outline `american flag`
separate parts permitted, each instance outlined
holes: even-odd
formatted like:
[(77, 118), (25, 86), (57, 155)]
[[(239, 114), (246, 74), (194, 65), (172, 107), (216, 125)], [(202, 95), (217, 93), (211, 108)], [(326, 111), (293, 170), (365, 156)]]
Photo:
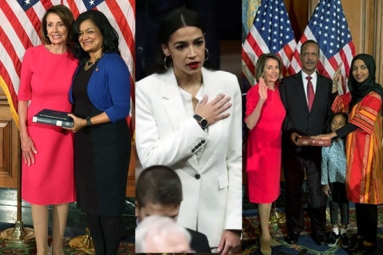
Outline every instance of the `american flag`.
[[(301, 63), (299, 57), (301, 45), (307, 40), (311, 39), (317, 41), (320, 47), (320, 59), (317, 68), (319, 73), (328, 77), (332, 78), (339, 64), (343, 63), (341, 71), (343, 73), (342, 77), (346, 77), (348, 75), (352, 59), (355, 54), (355, 49), (345, 15), (340, 0), (321, 0), (316, 7), (314, 12), (299, 42), (293, 57), (289, 71), (291, 73), (296, 73), (300, 71), (301, 67)], [(342, 86), (338, 88), (340, 93), (347, 91), (346, 81), (342, 80)]]
[[(73, 13), (76, 19), (80, 13), (90, 9), (97, 9), (105, 14), (119, 35), (119, 47), (122, 57), (125, 61), (130, 71), (131, 89), (131, 111), (134, 111), (134, 83), (135, 43), (134, 39), (135, 31), (135, 0), (0, 0), (0, 85), (7, 97), (11, 110), (12, 116), (18, 126), (17, 103), (17, 93), (19, 88), (21, 64), (26, 50), (30, 47), (41, 44), (40, 35), (40, 30), (41, 20), (46, 11), (53, 5), (62, 4), (69, 7)], [(132, 152), (129, 176), (134, 173), (135, 160), (134, 153), (134, 146), (132, 146)], [(131, 115), (127, 120), (133, 133), (134, 131), (134, 119)], [(134, 196), (133, 192), (130, 196)]]
[(256, 82), (254, 77), (255, 69), (255, 64), (260, 56), (265, 53), (275, 53), (281, 57), (283, 64), (283, 76), (285, 76), (296, 46), (295, 38), (283, 0), (262, 0), (261, 5), (258, 9), (252, 27), (243, 44), (242, 51), (242, 67), (243, 75), (251, 85)]
[(81, 13), (90, 9), (96, 9), (104, 13), (118, 33), (120, 38), (119, 45), (122, 57), (128, 66), (131, 76), (132, 92), (131, 97), (133, 102), (134, 96), (134, 65), (135, 61), (134, 54), (135, 47), (134, 43), (135, 25), (135, 0), (1, 0), (0, 9), (0, 84), (8, 99), (11, 109), (11, 113), (14, 119), (18, 124), (17, 109), (17, 93), (19, 88), (21, 64), (26, 49), (36, 45), (41, 44), (40, 35), (40, 28), (41, 20), (47, 9), (53, 5), (62, 4), (68, 6), (74, 14), (75, 18)]

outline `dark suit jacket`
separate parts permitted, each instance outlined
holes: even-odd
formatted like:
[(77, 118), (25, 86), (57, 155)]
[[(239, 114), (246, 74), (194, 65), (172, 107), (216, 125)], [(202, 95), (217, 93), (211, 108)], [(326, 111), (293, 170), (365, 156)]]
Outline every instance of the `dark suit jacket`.
[(283, 126), (284, 147), (285, 147), (299, 151), (302, 148), (298, 148), (294, 144), (290, 142), (290, 136), (294, 131), (300, 135), (318, 135), (323, 133), (327, 133), (327, 128), (329, 124), (331, 112), (331, 104), (333, 99), (332, 92), (332, 81), (326, 77), (325, 77), (317, 73), (317, 81), (314, 100), (311, 112), (309, 112), (306, 96), (304, 90), (302, 76), (301, 72), (297, 73), (297, 74), (284, 78), (280, 86), (280, 92), (281, 98), (286, 110), (286, 117)]
[(199, 232), (186, 228), (186, 230), (190, 233), (192, 241), (191, 239), (191, 241), (190, 246), (192, 250), (198, 253), (211, 253), (211, 250), (206, 235), (203, 234)]

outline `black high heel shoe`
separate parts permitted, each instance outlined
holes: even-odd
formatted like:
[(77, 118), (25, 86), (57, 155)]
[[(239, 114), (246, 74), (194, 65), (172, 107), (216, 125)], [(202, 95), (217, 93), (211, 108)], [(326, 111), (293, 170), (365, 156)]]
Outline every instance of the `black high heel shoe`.
[(362, 242), (355, 251), (352, 252), (352, 255), (369, 255), (374, 254), (375, 251), (377, 247), (377, 244), (375, 243), (371, 245), (366, 245)]
[(352, 253), (356, 251), (361, 246), (363, 242), (363, 237), (361, 236), (356, 235), (358, 234), (353, 234), (350, 239), (350, 245), (348, 249), (347, 250)]

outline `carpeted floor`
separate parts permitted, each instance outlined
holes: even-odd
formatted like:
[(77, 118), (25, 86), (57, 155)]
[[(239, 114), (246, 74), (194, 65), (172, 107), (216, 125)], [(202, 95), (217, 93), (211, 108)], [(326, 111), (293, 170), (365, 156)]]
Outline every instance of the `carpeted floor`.
[[(32, 255), (36, 254), (36, 250), (35, 243), (33, 242), (21, 244), (9, 244), (5, 242), (6, 241), (0, 239), (0, 254), (25, 255)], [(65, 238), (64, 243), (63, 241), (64, 247), (64, 253), (67, 255), (79, 255), (92, 254), (91, 252), (79, 251), (74, 249), (69, 246), (69, 242), (71, 238)], [(123, 255), (135, 254), (134, 251), (134, 243), (122, 242), (121, 241), (118, 253), (120, 255), (125, 254)]]
[[(312, 255), (347, 255), (348, 253), (340, 247), (336, 247), (330, 248), (326, 246), (320, 246), (316, 244), (310, 236), (310, 221), (305, 211), (305, 230), (302, 232), (296, 245), (290, 245), (285, 242), (284, 238), (287, 234), (285, 227), (285, 224), (274, 224), (270, 225), (271, 233), (274, 239), (281, 243), (279, 244), (281, 245), (272, 247), (273, 255), (277, 254), (284, 255), (305, 255), (303, 254)], [(259, 242), (257, 241), (259, 237), (255, 234), (258, 223), (256, 210), (245, 210), (243, 218), (243, 250), (242, 254), (249, 254), (253, 255), (260, 254), (259, 249)], [(378, 238), (379, 236), (378, 248), (374, 254), (375, 255), (383, 255), (383, 207), (379, 207), (379, 211)], [(355, 213), (354, 208), (350, 208), (350, 214), (349, 235), (355, 233), (356, 229)], [(329, 214), (327, 214), (328, 224), (328, 231), (330, 231), (331, 227), (329, 219)], [(279, 208), (278, 211), (284, 213)]]
[[(36, 247), (35, 243), (32, 238), (30, 242), (19, 244), (12, 244), (0, 238), (0, 255), (4, 254), (11, 255), (36, 255)], [(83, 251), (74, 249), (70, 247), (69, 243), (72, 238), (84, 234), (82, 230), (70, 228), (67, 228), (65, 232), (65, 238), (63, 242), (64, 250), (65, 255), (76, 255), (95, 254), (91, 251)], [(135, 254), (134, 245), (134, 237), (130, 235), (129, 237), (125, 237), (120, 243), (118, 255), (126, 255)], [(0, 231), (10, 229), (14, 227), (14, 224), (4, 223), (0, 223)], [(51, 238), (47, 241), (51, 244)], [(32, 226), (24, 226), (30, 228)], [(48, 231), (51, 233), (51, 230)]]

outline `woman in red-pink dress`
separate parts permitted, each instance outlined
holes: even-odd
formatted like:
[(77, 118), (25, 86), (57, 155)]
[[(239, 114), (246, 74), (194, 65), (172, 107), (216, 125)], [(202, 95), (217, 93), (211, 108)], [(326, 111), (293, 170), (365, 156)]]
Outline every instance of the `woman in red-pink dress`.
[(68, 50), (67, 44), (70, 40), (69, 36), (75, 19), (69, 8), (62, 5), (56, 5), (48, 9), (42, 20), (41, 28), (43, 44), (28, 49), (24, 55), (21, 71), (20, 87), (18, 93), (18, 111), (20, 123), (20, 132), (22, 155), (22, 199), (31, 204), (31, 208), (37, 251), (37, 255), (48, 255), (48, 221), (49, 215), (48, 206), (52, 204), (53, 220), (53, 237), (52, 244), (53, 254), (63, 255), (62, 239), (64, 235), (68, 211), (69, 203), (75, 201), (74, 171), (73, 162), (73, 133), (59, 127), (32, 122), (32, 117), (44, 108), (67, 112), (71, 112), (72, 108), (68, 97), (68, 93), (74, 73), (78, 65), (77, 61)]
[(260, 250), (263, 255), (271, 254), (271, 248), (270, 246), (271, 238), (268, 226), (271, 208), (271, 204), (278, 198), (280, 190), (281, 150), (281, 133), (282, 123), (285, 117), (285, 110), (280, 97), (277, 84), (281, 73), (282, 63), (280, 59), (274, 54), (264, 54), (258, 60), (256, 66), (256, 79), (260, 81), (248, 91), (247, 95), (245, 123), (250, 130), (247, 142), (247, 158), (248, 192), (250, 202), (258, 204), (259, 219), (262, 232)]

